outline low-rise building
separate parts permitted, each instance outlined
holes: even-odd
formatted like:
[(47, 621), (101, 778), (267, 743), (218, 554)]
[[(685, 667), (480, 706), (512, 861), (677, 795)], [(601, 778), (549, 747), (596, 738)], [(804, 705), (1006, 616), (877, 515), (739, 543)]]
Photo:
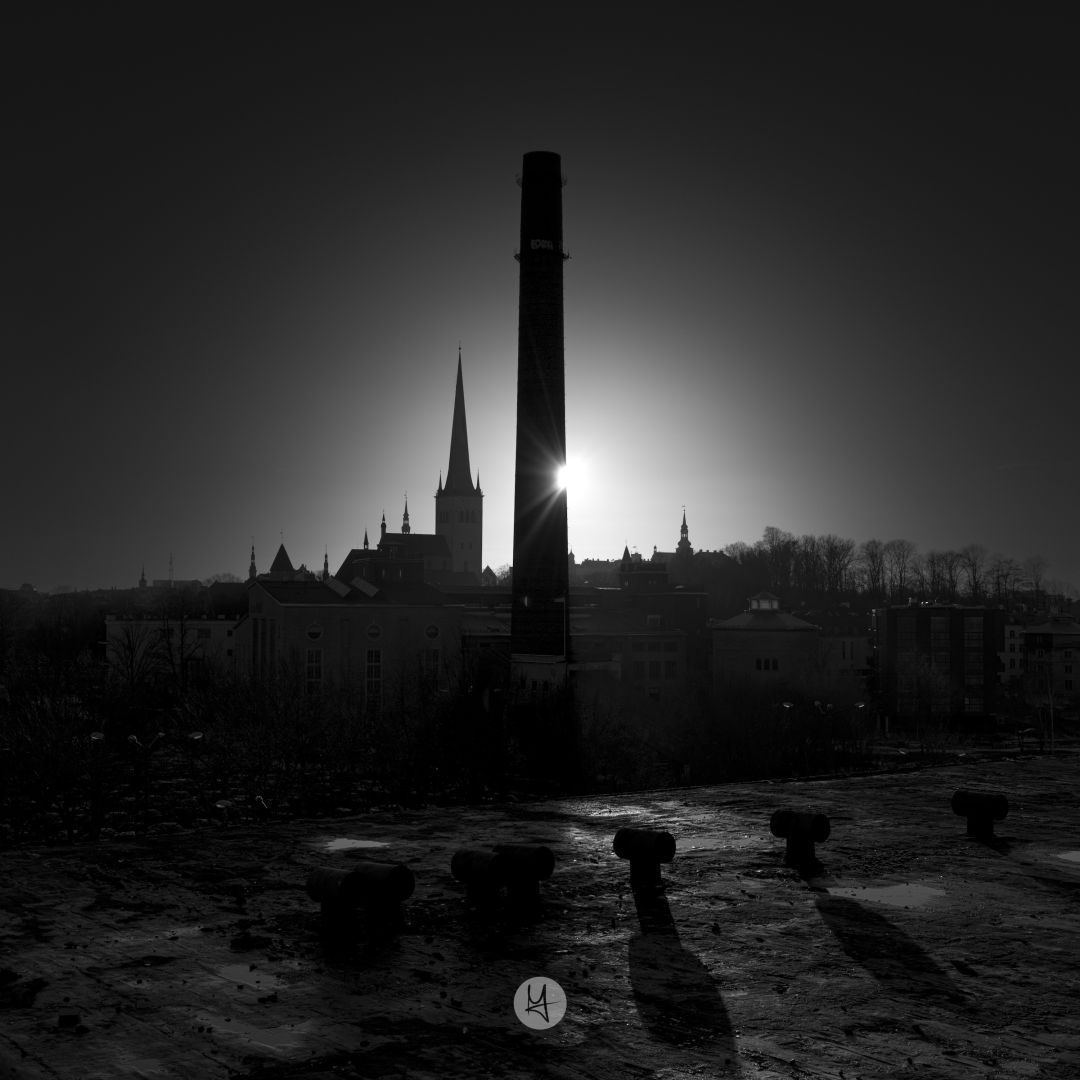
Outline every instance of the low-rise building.
[(817, 676), (820, 632), (818, 626), (782, 610), (779, 598), (770, 593), (762, 592), (750, 597), (745, 611), (731, 618), (711, 621), (713, 686), (717, 692), (732, 684), (747, 684), (780, 692), (794, 692), (810, 684)]

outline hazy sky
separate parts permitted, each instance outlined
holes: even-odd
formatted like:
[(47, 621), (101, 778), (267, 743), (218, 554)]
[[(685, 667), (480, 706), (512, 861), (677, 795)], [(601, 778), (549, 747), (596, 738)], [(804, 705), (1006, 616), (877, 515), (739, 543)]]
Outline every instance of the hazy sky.
[(4, 330), (0, 586), (133, 585), (140, 574), (200, 578), (226, 571), (245, 576), (252, 537), (262, 571), (283, 537), (294, 562), (335, 568), (385, 514), (396, 531), (407, 491), (413, 531), (434, 531), (434, 490), (448, 460), (458, 343), (463, 356), (471, 461), (485, 492), (484, 561), (494, 567), (511, 561), (520, 189), (514, 184), (524, 151), (550, 149), (563, 155), (568, 450), (585, 474), (569, 491), (570, 543), (579, 559), (674, 548), (684, 505), (696, 549), (758, 539), (769, 524), (795, 532), (914, 540), (921, 550), (977, 543), (1019, 559), (1043, 553), (1050, 577), (1080, 583), (1080, 372), (1076, 347), (1080, 97), (1072, 31), (1050, 20), (967, 17), (862, 21), (728, 16), (723, 5), (410, 5), (399, 14), (370, 5), (83, 5), (70, 14), (5, 15), (7, 94)]

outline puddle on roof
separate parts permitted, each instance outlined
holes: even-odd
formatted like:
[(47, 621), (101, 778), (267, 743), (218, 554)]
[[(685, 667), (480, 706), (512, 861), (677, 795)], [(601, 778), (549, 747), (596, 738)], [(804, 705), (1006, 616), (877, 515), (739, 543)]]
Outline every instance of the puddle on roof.
[(364, 849), (382, 848), (388, 846), (386, 842), (346, 837), (342, 837), (322, 841), (318, 844), (327, 852), (333, 852)]
[(828, 890), (829, 895), (847, 898), (859, 901), (867, 901), (885, 904), (892, 907), (907, 908), (921, 907), (945, 896), (945, 890), (918, 884), (906, 883), (888, 886), (849, 888), (832, 888)]
[(1067, 851), (1069, 852), (1059, 853), (1058, 857), (1064, 860), (1072, 862), (1080, 863), (1080, 851)]
[(629, 805), (611, 806), (595, 805), (597, 806), (580, 805), (573, 807), (573, 812), (590, 817), (632, 817), (647, 818), (652, 814), (646, 807)]
[(764, 837), (749, 834), (716, 836), (703, 835), (686, 837), (679, 840), (677, 854), (696, 850), (705, 851), (719, 851), (744, 849), (757, 846), (764, 841)]
[(284, 986), (281, 980), (262, 970), (259, 966), (246, 963), (238, 963), (223, 966), (217, 969), (217, 973), (223, 978), (238, 986), (243, 985), (253, 989), (262, 990)]
[(237, 1019), (220, 1017), (214, 1018), (199, 1015), (195, 1019), (196, 1026), (209, 1028), (214, 1035), (225, 1033), (238, 1036), (251, 1044), (279, 1051), (298, 1049), (303, 1043), (310, 1021), (305, 1021), (295, 1026), (290, 1025), (271, 1028), (261, 1028)]

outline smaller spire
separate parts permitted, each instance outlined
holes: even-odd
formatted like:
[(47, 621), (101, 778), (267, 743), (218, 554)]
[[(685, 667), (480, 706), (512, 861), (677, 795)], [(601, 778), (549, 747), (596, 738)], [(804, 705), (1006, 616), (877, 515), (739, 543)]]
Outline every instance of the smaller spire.
[(402, 535), (409, 535), (411, 531), (409, 520), (409, 514), (407, 500), (407, 494), (406, 492), (402, 528)]
[(328, 555), (328, 547), (324, 549), (324, 562), (322, 580), (325, 581), (329, 578)]
[(363, 542), (363, 550), (369, 550), (369, 542), (368, 533), (365, 527)]
[(252, 539), (250, 556), (249, 571), (249, 581), (255, 579), (257, 572), (255, 557), (254, 543)]
[(386, 532), (386, 524), (385, 511), (383, 511), (381, 521), (381, 539), (385, 538)]

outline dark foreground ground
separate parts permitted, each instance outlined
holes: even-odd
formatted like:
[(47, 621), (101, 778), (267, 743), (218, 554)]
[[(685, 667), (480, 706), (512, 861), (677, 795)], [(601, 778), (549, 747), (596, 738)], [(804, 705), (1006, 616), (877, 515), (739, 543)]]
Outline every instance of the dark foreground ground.
[[(1065, 1078), (1080, 1074), (1080, 755), (997, 761), (845, 779), (724, 786), (494, 807), (387, 811), (331, 820), (225, 826), (127, 841), (8, 851), (0, 859), (0, 1077), (149, 1078), (506, 1078), (858, 1077)], [(314, 865), (351, 865), (361, 853), (409, 864), (417, 882), (400, 931), (369, 930), (344, 943), (327, 939), (303, 885)], [(463, 843), (545, 842), (559, 860), (534, 916), (477, 913), (449, 872), (450, 856)], [(612, 835), (624, 824), (669, 829), (679, 841), (662, 899), (646, 908), (628, 889), (628, 866), (611, 852)], [(781, 807), (822, 811), (832, 820), (832, 837), (818, 848), (822, 871), (805, 877), (783, 866), (784, 844), (769, 833), (769, 814)], [(1007, 792), (1011, 810), (992, 845), (971, 839), (948, 804), (958, 786)], [(533, 1031), (514, 1016), (514, 992), (523, 981), (544, 976), (559, 982), (569, 1002), (561, 1024)], [(381, 845), (330, 851), (341, 838)]]

